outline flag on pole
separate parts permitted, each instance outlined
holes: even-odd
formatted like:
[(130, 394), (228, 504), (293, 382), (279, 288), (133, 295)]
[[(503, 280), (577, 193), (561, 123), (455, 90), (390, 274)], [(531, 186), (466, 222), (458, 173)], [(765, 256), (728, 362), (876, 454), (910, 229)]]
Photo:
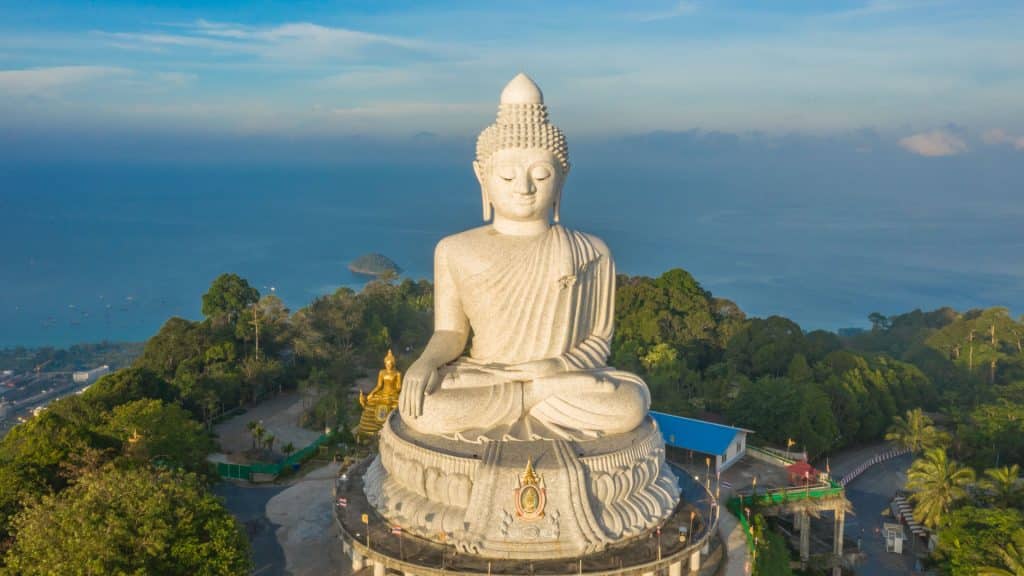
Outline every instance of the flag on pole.
[(347, 507), (348, 503), (348, 501), (346, 497), (340, 497), (337, 499), (337, 503), (339, 507)]
[(399, 537), (402, 533), (402, 529), (400, 526), (396, 525), (391, 527), (391, 531), (393, 535), (399, 535)]

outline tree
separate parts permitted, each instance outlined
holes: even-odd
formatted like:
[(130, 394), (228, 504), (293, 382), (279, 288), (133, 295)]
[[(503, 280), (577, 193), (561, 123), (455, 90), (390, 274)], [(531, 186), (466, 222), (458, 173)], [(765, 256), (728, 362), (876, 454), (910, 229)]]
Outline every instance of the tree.
[(919, 454), (931, 449), (943, 446), (950, 440), (947, 434), (935, 428), (931, 419), (923, 413), (920, 408), (906, 411), (906, 418), (897, 416), (885, 436), (886, 440), (895, 442), (901, 446), (910, 450), (915, 454)]
[(117, 406), (107, 416), (103, 429), (113, 437), (122, 442), (134, 437), (131, 446), (126, 445), (125, 449), (130, 448), (130, 456), (144, 462), (159, 459), (164, 465), (179, 466), (195, 471), (202, 471), (207, 467), (205, 458), (215, 447), (199, 422), (193, 420), (188, 412), (178, 406), (153, 399), (142, 399)]
[(253, 450), (257, 449), (257, 443), (262, 442), (265, 433), (265, 429), (261, 421), (252, 420), (247, 423), (247, 428), (253, 438)]
[(922, 457), (915, 460), (908, 472), (907, 489), (913, 492), (910, 497), (914, 507), (914, 517), (930, 528), (935, 529), (942, 525), (945, 515), (955, 503), (967, 496), (967, 487), (975, 481), (974, 471), (949, 459), (944, 448), (933, 448), (924, 452)]
[(102, 378), (83, 392), (81, 396), (93, 406), (101, 410), (109, 410), (115, 406), (127, 402), (144, 398), (152, 398), (170, 401), (176, 399), (176, 394), (172, 387), (154, 371), (141, 367), (124, 368)]
[(996, 505), (1000, 507), (1014, 507), (1019, 506), (1024, 495), (1024, 482), (1020, 477), (1020, 468), (1018, 464), (997, 468), (989, 468), (984, 471), (985, 478), (979, 483), (980, 487), (986, 491)]
[(202, 298), (202, 314), (208, 318), (225, 318), (231, 322), (240, 316), (241, 312), (256, 303), (259, 299), (259, 292), (244, 279), (234, 273), (225, 273), (217, 277)]
[(1024, 576), (1024, 530), (1018, 530), (1014, 538), (1001, 545), (993, 547), (993, 551), (996, 552), (1002, 561), (1003, 567), (999, 567), (985, 566), (978, 569), (978, 576)]
[[(970, 506), (965, 506), (948, 514), (948, 522), (938, 533), (938, 545), (935, 551), (935, 556), (946, 574), (981, 574), (983, 565), (995, 568), (1004, 562), (999, 551), (1006, 551), (1008, 543), (1012, 545), (1016, 533), (1020, 544), (1024, 546), (1024, 534), (1019, 530), (1024, 521), (1024, 514), (1014, 509), (984, 508)], [(1006, 574), (996, 572), (992, 574)]]
[(872, 331), (884, 331), (889, 329), (891, 325), (889, 318), (882, 314), (874, 311), (873, 313), (869, 314), (868, 318), (872, 325)]
[(957, 437), (964, 445), (965, 459), (978, 468), (996, 466), (1009, 462), (1014, 463), (1024, 463), (1024, 442), (1019, 441), (1024, 435), (1024, 405), (1003, 400), (992, 403), (980, 405), (969, 413), (966, 419), (957, 427)]
[(288, 442), (281, 447), (281, 451), (285, 454), (286, 457), (290, 456), (295, 450), (295, 446), (292, 442)]
[(756, 545), (755, 554), (755, 564), (753, 573), (762, 576), (792, 576), (793, 572), (790, 567), (790, 554), (783, 537), (769, 527), (763, 515), (755, 514), (751, 520), (750, 528)]
[(84, 474), (75, 485), (60, 493), (44, 496), (19, 513), (14, 522), (15, 541), (4, 557), (7, 573), (28, 576), (57, 574), (78, 575), (98, 574), (225, 575), (246, 574), (251, 568), (247, 538), (239, 525), (216, 497), (206, 492), (202, 482), (193, 474), (175, 470), (159, 470), (146, 467), (107, 467)]
[(766, 319), (753, 319), (729, 341), (724, 357), (740, 371), (752, 377), (768, 376), (780, 376), (785, 374), (793, 357), (804, 352), (806, 346), (804, 334), (799, 325), (789, 319), (779, 316), (772, 316)]

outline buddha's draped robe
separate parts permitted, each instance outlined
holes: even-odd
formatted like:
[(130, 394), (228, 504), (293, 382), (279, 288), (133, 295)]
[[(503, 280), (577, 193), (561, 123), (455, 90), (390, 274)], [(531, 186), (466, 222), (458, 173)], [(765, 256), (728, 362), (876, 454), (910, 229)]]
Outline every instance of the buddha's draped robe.
[[(489, 269), (463, 279), (458, 285), (461, 302), (473, 331), (471, 354), (439, 369), (443, 379), (440, 389), (425, 397), (422, 417), (407, 420), (412, 428), (425, 433), (452, 435), (467, 439), (513, 437), (522, 439), (556, 436), (566, 438), (591, 437), (633, 430), (645, 416), (650, 404), (648, 388), (638, 376), (607, 367), (614, 316), (615, 269), (611, 258), (599, 251), (590, 236), (555, 225), (512, 257), (492, 265)], [(556, 374), (535, 378), (523, 372), (511, 372), (510, 365), (551, 358), (557, 358), (564, 369)]]

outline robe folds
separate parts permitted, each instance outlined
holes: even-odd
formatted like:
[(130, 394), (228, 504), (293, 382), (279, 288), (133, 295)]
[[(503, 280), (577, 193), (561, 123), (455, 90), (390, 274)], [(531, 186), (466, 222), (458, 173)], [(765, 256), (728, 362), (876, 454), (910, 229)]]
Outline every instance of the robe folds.
[[(414, 430), (471, 440), (487, 438), (585, 438), (630, 431), (640, 424), (650, 405), (648, 388), (638, 376), (607, 366), (614, 319), (615, 268), (612, 259), (596, 240), (585, 234), (555, 225), (513, 255), (461, 281), (459, 288), (461, 304), (474, 334), (470, 354), (438, 370), (443, 377), (440, 389), (424, 398), (423, 415), (407, 422)], [(516, 364), (557, 358), (563, 369), (554, 374), (534, 377), (514, 370)]]

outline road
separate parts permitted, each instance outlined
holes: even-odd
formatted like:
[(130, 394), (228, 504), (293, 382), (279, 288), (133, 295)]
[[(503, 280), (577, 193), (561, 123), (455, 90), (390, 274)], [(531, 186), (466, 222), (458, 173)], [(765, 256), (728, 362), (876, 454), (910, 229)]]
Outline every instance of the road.
[(907, 454), (871, 467), (846, 487), (847, 498), (853, 503), (855, 514), (847, 516), (845, 531), (848, 539), (854, 540), (860, 535), (864, 558), (855, 568), (856, 573), (874, 576), (890, 576), (912, 574), (915, 561), (915, 557), (907, 541), (904, 555), (893, 554), (886, 551), (884, 536), (881, 531), (883, 522), (892, 521), (891, 517), (882, 517), (882, 511), (888, 509), (892, 496), (906, 483), (906, 472), (912, 462), (912, 456)]
[(267, 502), (287, 488), (286, 486), (261, 486), (236, 484), (231, 482), (223, 482), (213, 487), (213, 492), (223, 498), (229, 511), (244, 525), (252, 547), (254, 564), (253, 575), (266, 576), (279, 576), (287, 574), (285, 556), (276, 534), (277, 530), (280, 526), (274, 524), (266, 517)]

